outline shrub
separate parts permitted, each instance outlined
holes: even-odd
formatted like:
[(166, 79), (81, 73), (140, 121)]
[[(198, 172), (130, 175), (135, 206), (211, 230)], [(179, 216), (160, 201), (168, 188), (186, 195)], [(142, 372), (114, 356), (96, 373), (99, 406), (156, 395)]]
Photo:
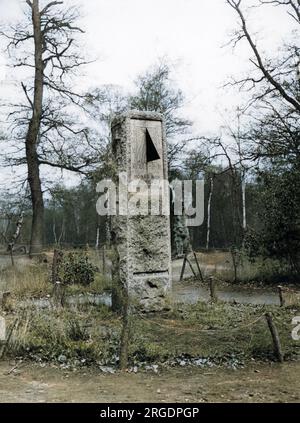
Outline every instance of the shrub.
[(94, 282), (95, 276), (95, 267), (90, 263), (88, 258), (86, 254), (80, 253), (72, 253), (65, 255), (61, 264), (59, 271), (59, 275), (61, 282), (67, 285), (77, 284), (84, 285), (89, 285)]

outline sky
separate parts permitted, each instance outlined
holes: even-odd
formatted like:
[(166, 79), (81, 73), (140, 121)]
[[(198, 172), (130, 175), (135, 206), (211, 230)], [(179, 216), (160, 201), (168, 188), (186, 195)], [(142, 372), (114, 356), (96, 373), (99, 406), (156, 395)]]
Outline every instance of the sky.
[[(224, 0), (66, 0), (66, 4), (77, 4), (81, 6), (82, 18), (80, 23), (86, 33), (82, 36), (82, 49), (88, 58), (97, 60), (84, 69), (84, 74), (74, 82), (75, 89), (86, 89), (104, 84), (114, 84), (122, 86), (126, 90), (132, 90), (135, 78), (161, 57), (167, 57), (172, 65), (172, 78), (175, 84), (183, 90), (186, 99), (183, 114), (193, 121), (195, 134), (217, 134), (224, 123), (224, 116), (242, 103), (245, 98), (235, 90), (222, 88), (231, 75), (242, 76), (249, 68), (249, 58), (251, 54), (246, 42), (241, 43), (235, 51), (229, 46), (224, 46), (230, 39), (230, 35), (238, 26), (238, 20), (233, 9)], [(250, 19), (249, 24), (252, 32), (257, 33), (256, 42), (271, 57), (290, 33), (292, 20), (279, 8), (268, 6), (261, 9), (252, 9), (248, 11)], [(0, 0), (0, 19), (1, 23), (16, 22), (22, 18), (22, 10), (28, 8), (23, 0)], [(11, 96), (17, 75), (5, 67), (6, 59), (3, 53), (3, 40), (1, 40), (0, 59), (0, 99)], [(246, 8), (258, 2), (254, 0), (242, 0)]]

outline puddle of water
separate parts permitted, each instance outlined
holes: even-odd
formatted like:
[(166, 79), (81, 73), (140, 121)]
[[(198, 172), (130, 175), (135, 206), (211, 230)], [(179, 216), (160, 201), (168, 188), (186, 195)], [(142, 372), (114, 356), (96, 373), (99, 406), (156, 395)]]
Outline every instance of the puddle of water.
[[(235, 301), (242, 304), (265, 305), (280, 305), (278, 293), (262, 289), (257, 289), (253, 290), (247, 289), (241, 289), (223, 288), (217, 291), (217, 295), (220, 300), (227, 302), (231, 302)], [(194, 304), (199, 301), (209, 301), (210, 297), (209, 291), (203, 287), (187, 286), (179, 286), (177, 285), (173, 291), (173, 298), (175, 302), (181, 302), (189, 304)]]
[[(240, 289), (235, 287), (221, 287), (217, 292), (218, 298), (223, 301), (230, 302), (235, 301), (242, 304), (267, 305), (280, 305), (278, 294), (270, 289), (250, 289), (244, 288)], [(182, 260), (177, 260), (172, 262), (173, 272), (173, 277), (176, 282), (173, 287), (172, 297), (175, 303), (181, 303), (194, 304), (199, 301), (209, 301), (210, 297), (208, 288), (201, 286), (190, 286), (178, 283), (182, 262)], [(103, 304), (109, 307), (112, 305), (111, 294), (105, 293), (103, 294), (85, 294), (74, 296), (70, 296), (66, 298), (66, 303), (71, 306), (86, 304), (97, 305)], [(51, 308), (51, 298), (42, 298), (24, 301), (20, 304), (33, 305), (39, 308)], [(0, 269), (4, 267), (10, 266), (10, 256), (0, 256)], [(23, 256), (16, 256), (15, 261), (17, 266), (23, 266), (27, 264), (29, 259)], [(189, 267), (187, 267), (186, 277), (192, 276)]]
[[(261, 290), (246, 290), (248, 289), (238, 290), (227, 289), (223, 289), (217, 292), (218, 298), (223, 301), (227, 302), (231, 302), (235, 301), (242, 304), (265, 305), (280, 305), (278, 295), (277, 293), (271, 291)], [(199, 300), (201, 301), (208, 302), (210, 298), (209, 291), (202, 287), (188, 286), (177, 286), (174, 287), (172, 296), (175, 303), (196, 304)], [(65, 301), (70, 307), (87, 304), (92, 305), (104, 305), (111, 307), (112, 304), (111, 293), (105, 293), (103, 294), (87, 294), (67, 297)], [(52, 304), (51, 298), (43, 298), (39, 299), (33, 299), (21, 302), (21, 306), (27, 306), (32, 305), (38, 308), (50, 308)]]
[(111, 295), (110, 293), (105, 293), (101, 294), (89, 294), (78, 296), (70, 296), (66, 298), (66, 303), (70, 305), (80, 305), (84, 304), (99, 305), (105, 305), (109, 307), (111, 307), (112, 304)]

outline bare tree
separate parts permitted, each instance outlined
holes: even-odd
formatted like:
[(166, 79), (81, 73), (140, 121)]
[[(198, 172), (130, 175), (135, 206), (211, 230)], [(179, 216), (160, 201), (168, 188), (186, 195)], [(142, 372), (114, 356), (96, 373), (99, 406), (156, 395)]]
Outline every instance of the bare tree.
[[(237, 131), (229, 124), (225, 126), (229, 133), (224, 136), (217, 136), (213, 138), (201, 137), (198, 140), (200, 151), (206, 151), (208, 160), (204, 161), (203, 171), (208, 175), (209, 184), (207, 214), (206, 248), (209, 249), (211, 226), (212, 200), (215, 180), (225, 174), (229, 175), (231, 182), (229, 186), (231, 190), (230, 196), (233, 228), (234, 244), (237, 247), (240, 243), (241, 233), (246, 225), (246, 194), (245, 177), (247, 170), (246, 164), (242, 153), (239, 135), (239, 123)], [(243, 222), (240, 213), (240, 204), (242, 204), (243, 218)], [(225, 159), (226, 166), (223, 165)]]
[(236, 85), (250, 93), (248, 104), (245, 109), (249, 110), (252, 118), (249, 128), (244, 128), (244, 134), (241, 138), (245, 143), (244, 158), (250, 160), (263, 160), (268, 159), (272, 160), (279, 157), (295, 163), (299, 161), (300, 151), (299, 126), (300, 102), (300, 77), (299, 73), (300, 65), (299, 29), (300, 3), (294, 0), (258, 0), (259, 7), (282, 7), (291, 17), (291, 24), (294, 23), (294, 29), (291, 33), (290, 40), (283, 45), (276, 57), (267, 57), (258, 44), (249, 29), (246, 13), (243, 7), (243, 0), (227, 0), (228, 4), (233, 8), (240, 20), (240, 29), (236, 32), (232, 40), (233, 46), (245, 39), (252, 53), (250, 61), (253, 66), (251, 72), (244, 78), (238, 80), (234, 79), (230, 84)]
[[(75, 106), (81, 105), (85, 97), (74, 92), (70, 83), (70, 76), (74, 75), (77, 68), (87, 63), (81, 56), (75, 41), (76, 34), (84, 32), (76, 23), (79, 17), (79, 13), (76, 7), (65, 8), (63, 1), (52, 1), (26, 0), (27, 10), (21, 23), (1, 31), (1, 35), (8, 39), (7, 50), (13, 61), (13, 68), (28, 68), (33, 74), (29, 81), (22, 81), (21, 86), (26, 103), (9, 105), (14, 110), (9, 113), (16, 142), (16, 156), (9, 155), (8, 165), (27, 165), (27, 179), (29, 184), (32, 204), (32, 225), (30, 245), (30, 254), (39, 253), (43, 245), (44, 223), (44, 206), (41, 173), (41, 165), (66, 169), (77, 172), (85, 173), (85, 169), (96, 162), (96, 150), (95, 141), (86, 127), (82, 127), (78, 124), (79, 116), (75, 117)], [(25, 141), (25, 148), (19, 144)]]
[[(300, 62), (299, 57), (299, 47), (296, 45), (291, 45), (288, 47), (285, 55), (277, 60), (277, 61), (263, 58), (258, 46), (250, 32), (245, 15), (242, 8), (243, 0), (227, 0), (227, 2), (235, 11), (240, 18), (241, 28), (236, 33), (232, 43), (236, 44), (245, 38), (252, 51), (253, 55), (250, 61), (253, 65), (256, 72), (253, 76), (249, 76), (244, 79), (234, 82), (243, 87), (255, 87), (259, 84), (264, 87), (264, 91), (257, 96), (256, 100), (267, 97), (271, 98), (274, 93), (278, 95), (295, 110), (300, 112), (300, 103), (299, 98), (292, 90), (292, 85), (286, 83), (289, 77), (295, 77), (298, 71)], [(299, 1), (291, 0), (270, 0), (268, 1), (260, 0), (260, 4), (264, 5), (266, 4), (281, 5), (287, 8), (288, 12), (299, 25), (300, 23), (300, 5)]]
[[(188, 141), (191, 141), (185, 139), (185, 135), (192, 124), (190, 121), (182, 117), (180, 113), (184, 103), (184, 96), (182, 92), (171, 79), (171, 73), (170, 66), (165, 59), (159, 59), (157, 63), (152, 66), (143, 73), (139, 75), (135, 81), (136, 91), (133, 95), (126, 94), (119, 86), (111, 85), (105, 85), (92, 90), (87, 99), (86, 106), (94, 120), (97, 124), (102, 137), (107, 141), (110, 141), (110, 126), (112, 115), (133, 109), (151, 111), (155, 111), (163, 114), (166, 121), (166, 129), (168, 140), (168, 154), (170, 167), (174, 164), (183, 151)], [(105, 165), (101, 172), (109, 173), (109, 170)], [(106, 144), (108, 153), (110, 149), (108, 144)], [(102, 161), (108, 163), (108, 160)]]
[(166, 124), (166, 130), (168, 141), (168, 146), (169, 166), (172, 167), (182, 152), (187, 142), (183, 137), (191, 126), (192, 122), (182, 117), (180, 112), (184, 104), (184, 96), (182, 92), (171, 79), (171, 74), (170, 65), (164, 59), (160, 59), (159, 62), (150, 68), (143, 74), (139, 75), (135, 82), (137, 89), (137, 93), (129, 98), (129, 105), (130, 109), (146, 110), (158, 112), (164, 115)]
[(86, 107), (93, 120), (96, 124), (103, 139), (105, 139), (108, 144), (111, 139), (111, 123), (113, 115), (124, 112), (128, 109), (128, 98), (120, 86), (111, 84), (106, 84), (91, 90), (87, 96), (86, 101)]
[(249, 29), (249, 19), (245, 7), (246, 3), (242, 0), (227, 0), (228, 4), (232, 7), (240, 21), (240, 29), (236, 32), (232, 41), (234, 45), (245, 40), (250, 48), (252, 69), (245, 78), (235, 80), (230, 84), (237, 85), (241, 89), (247, 90), (250, 95), (246, 108), (249, 116), (248, 124), (244, 128), (240, 138), (243, 142), (243, 159), (255, 164), (261, 185), (262, 194), (260, 198), (262, 208), (257, 213), (262, 226), (248, 236), (248, 243), (252, 254), (262, 254), (266, 256), (275, 256), (281, 259), (287, 259), (292, 263), (292, 267), (298, 272), (300, 259), (299, 244), (300, 229), (298, 207), (299, 202), (300, 148), (300, 53), (299, 40), (300, 6), (299, 0), (257, 0), (257, 5), (264, 8), (277, 7), (290, 16), (291, 33), (279, 50), (275, 57), (268, 57)]

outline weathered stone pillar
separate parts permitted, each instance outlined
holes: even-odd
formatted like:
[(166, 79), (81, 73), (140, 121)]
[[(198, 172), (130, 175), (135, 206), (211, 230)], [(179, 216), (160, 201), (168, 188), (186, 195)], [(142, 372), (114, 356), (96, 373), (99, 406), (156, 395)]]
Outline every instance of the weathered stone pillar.
[(121, 292), (128, 294), (131, 305), (136, 306), (145, 311), (160, 311), (168, 308), (168, 296), (171, 286), (171, 255), (169, 201), (167, 150), (164, 123), (162, 115), (151, 112), (129, 112), (114, 119), (112, 123), (112, 151), (115, 162), (115, 181), (118, 188), (117, 215), (112, 217), (111, 232), (112, 245), (114, 250), (113, 265), (113, 278), (114, 282), (113, 307), (118, 308)]

